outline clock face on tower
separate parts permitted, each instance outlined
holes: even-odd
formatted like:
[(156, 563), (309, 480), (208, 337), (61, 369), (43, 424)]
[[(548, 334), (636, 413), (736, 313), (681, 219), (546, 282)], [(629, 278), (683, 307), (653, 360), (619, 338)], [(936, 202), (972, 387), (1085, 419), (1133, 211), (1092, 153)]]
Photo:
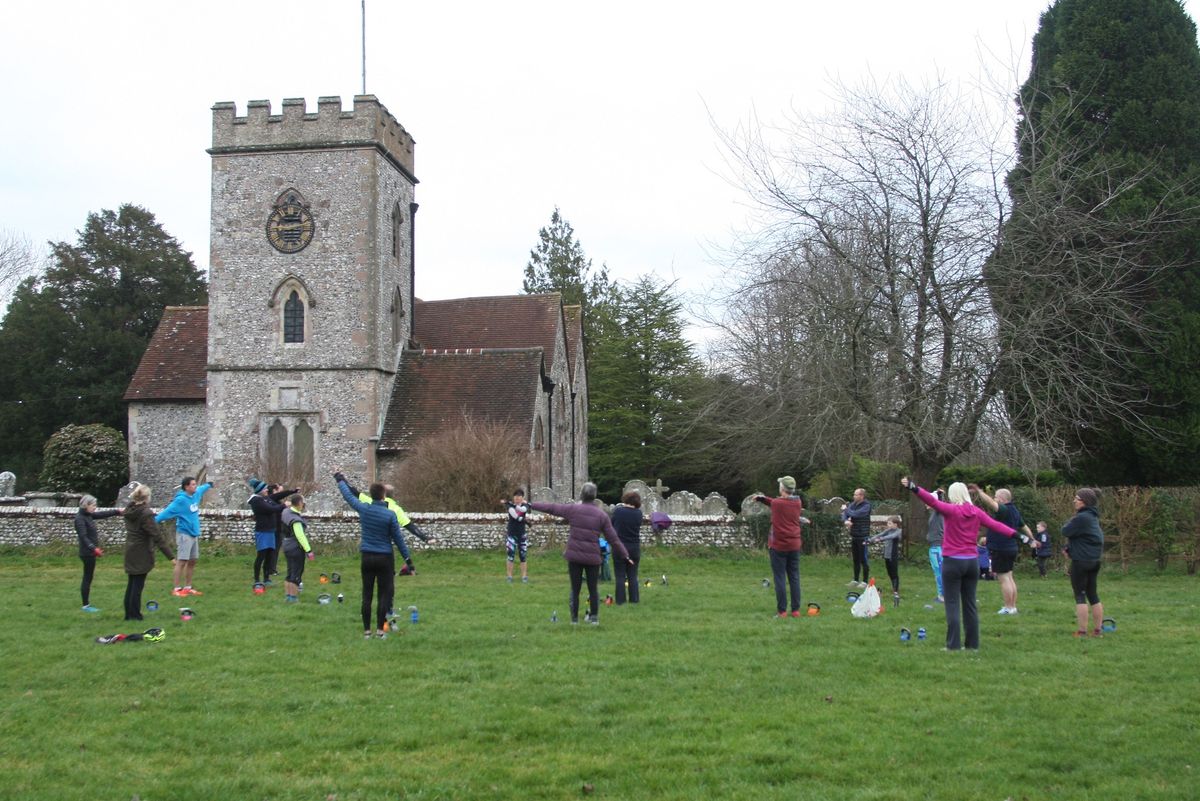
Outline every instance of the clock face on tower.
[(307, 206), (303, 204), (296, 194), (288, 194), (279, 201), (269, 214), (266, 225), (267, 238), (271, 245), (280, 252), (291, 254), (303, 250), (312, 240), (315, 228), (314, 220)]

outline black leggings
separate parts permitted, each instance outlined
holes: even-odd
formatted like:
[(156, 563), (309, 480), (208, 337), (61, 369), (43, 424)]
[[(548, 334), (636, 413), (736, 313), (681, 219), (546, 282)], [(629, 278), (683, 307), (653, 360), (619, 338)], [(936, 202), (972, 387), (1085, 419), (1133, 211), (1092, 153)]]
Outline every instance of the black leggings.
[(1087, 603), (1093, 605), (1100, 603), (1097, 587), (1097, 580), (1100, 567), (1100, 561), (1084, 561), (1072, 560), (1070, 570), (1070, 578), (1076, 604), (1082, 604)]
[(854, 576), (855, 581), (859, 581), (860, 569), (863, 583), (869, 581), (869, 566), (867, 552), (866, 540), (862, 538), (852, 538), (851, 543), (851, 548), (853, 560)]
[(272, 548), (257, 551), (256, 558), (254, 564), (254, 580), (257, 584), (260, 580), (260, 570), (264, 582), (268, 580), (271, 574), (272, 568), (273, 556), (276, 550)]
[(148, 574), (129, 574), (124, 599), (125, 620), (142, 620), (143, 616), (141, 612), (141, 597)]
[(900, 585), (898, 569), (899, 557), (898, 553), (893, 558), (884, 560), (887, 573), (891, 582), (893, 593), (898, 593)]
[(378, 606), (375, 617), (377, 630), (382, 630), (392, 603), (394, 588), (394, 558), (392, 553), (380, 553), (362, 552), (361, 557), (361, 572), (363, 587), (361, 611), (364, 631), (371, 630), (372, 597), (378, 585)]
[(80, 589), (82, 602), (83, 607), (89, 605), (90, 589), (94, 574), (96, 563), (96, 556), (89, 555), (80, 557), (83, 563), (83, 575)]
[(571, 586), (571, 592), (569, 603), (572, 622), (578, 622), (579, 595), (581, 590), (584, 572), (586, 573), (589, 596), (589, 614), (594, 619), (598, 618), (598, 582), (600, 566), (572, 562), (568, 562), (568, 570)]
[(640, 598), (638, 570), (638, 566), (640, 559), (640, 545), (626, 543), (626, 548), (633, 563), (632, 565), (614, 554), (613, 563), (615, 582), (615, 604), (620, 605), (626, 603), (626, 582), (628, 582), (628, 602), (633, 603), (639, 603)]

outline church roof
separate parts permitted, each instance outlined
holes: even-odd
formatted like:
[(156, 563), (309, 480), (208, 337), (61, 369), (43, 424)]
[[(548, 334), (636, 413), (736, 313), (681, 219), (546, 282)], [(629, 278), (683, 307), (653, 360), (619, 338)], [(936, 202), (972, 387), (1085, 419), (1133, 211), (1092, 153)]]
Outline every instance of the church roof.
[(582, 307), (579, 305), (563, 306), (569, 373), (573, 382), (576, 362), (578, 346), (582, 344)]
[(206, 382), (208, 322), (208, 308), (204, 306), (170, 306), (165, 308), (161, 319), (123, 397), (124, 401), (185, 401), (206, 399)]
[(482, 421), (513, 424), (523, 432), (532, 431), (538, 392), (541, 388), (542, 348), (518, 349), (406, 350), (401, 359), (378, 448), (381, 452), (411, 449), (418, 440), (460, 424), (465, 416)]
[(556, 338), (562, 316), (561, 296), (557, 293), (495, 296), (432, 301), (417, 301), (415, 305), (413, 338), (422, 348), (443, 349), (467, 348), (484, 349), (543, 348), (547, 370), (551, 369), (556, 350)]

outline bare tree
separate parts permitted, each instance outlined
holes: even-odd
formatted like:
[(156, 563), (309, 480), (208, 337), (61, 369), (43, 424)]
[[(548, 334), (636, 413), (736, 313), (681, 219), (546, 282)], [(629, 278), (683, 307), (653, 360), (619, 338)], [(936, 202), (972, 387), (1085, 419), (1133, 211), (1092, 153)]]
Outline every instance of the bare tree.
[(0, 310), (6, 308), (14, 290), (21, 281), (37, 273), (42, 269), (46, 254), (39, 252), (28, 238), (21, 234), (10, 231), (2, 231), (0, 235)]
[[(945, 83), (917, 88), (899, 81), (887, 87), (838, 88), (836, 113), (826, 118), (799, 116), (783, 129), (754, 128), (725, 138), (746, 187), (765, 222), (743, 245), (737, 278), (741, 282), (717, 323), (722, 327), (721, 356), (731, 371), (794, 410), (802, 429), (842, 436), (853, 423), (885, 440), (887, 431), (901, 439), (916, 478), (924, 484), (973, 445), (983, 426), (1007, 427), (1006, 411), (1015, 408), (1035, 420), (1087, 419), (1088, 414), (1132, 412), (1119, 366), (1139, 354), (1124, 335), (1131, 325), (1147, 326), (1135, 298), (1148, 273), (1132, 271), (1137, 247), (1178, 222), (1158, 208), (1139, 220), (1111, 223), (1063, 211), (1050, 230), (1018, 242), (1003, 240), (1011, 203), (1003, 181), (1011, 162), (1011, 149), (996, 146), (1006, 126), (988, 120), (974, 101)], [(1009, 271), (1006, 285), (1026, 288), (997, 301), (1023, 304), (1022, 325), (998, 327), (987, 269), (1002, 258)], [(1044, 184), (1024, 204), (1053, 204), (1073, 184), (1072, 159), (1065, 153), (1061, 172), (1044, 171)], [(1101, 354), (1088, 372), (1058, 362), (1064, 335)], [(1059, 426), (1029, 425), (1046, 446), (1064, 447)], [(1103, 202), (1116, 203), (1137, 184), (1137, 177), (1108, 185)], [(1018, 368), (1030, 372), (1030, 380), (1014, 395), (1000, 396)], [(1075, 257), (1069, 244), (1082, 238), (1112, 244)], [(1057, 310), (1083, 304), (1097, 313), (1064, 319)], [(790, 315), (764, 313), (764, 297)], [(1053, 120), (1041, 118), (1047, 136), (1053, 135)]]

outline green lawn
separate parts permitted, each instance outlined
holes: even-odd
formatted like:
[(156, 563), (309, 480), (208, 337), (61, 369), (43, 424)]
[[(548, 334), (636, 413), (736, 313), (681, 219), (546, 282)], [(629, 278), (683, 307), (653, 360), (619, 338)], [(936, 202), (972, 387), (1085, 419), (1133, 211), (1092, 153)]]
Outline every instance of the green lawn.
[[(981, 583), (982, 650), (976, 654), (944, 652), (944, 622), (927, 567), (903, 565), (905, 603), (875, 620), (855, 620), (844, 599), (849, 560), (804, 559), (804, 600), (822, 604), (820, 617), (776, 620), (765, 553), (648, 552), (642, 572), (653, 581), (639, 606), (602, 607), (600, 627), (568, 625), (566, 568), (557, 553), (532, 556), (530, 585), (504, 583), (502, 553), (422, 553), (417, 577), (398, 579), (396, 608), (418, 605), (421, 619), (385, 641), (363, 641), (358, 614), (360, 593), (356, 555), (329, 553), (311, 564), (301, 604), (286, 607), (278, 584), (262, 597), (250, 593), (250, 553), (205, 557), (198, 566), (194, 621), (180, 622), (167, 564), (151, 574), (145, 597), (163, 606), (145, 622), (167, 630), (162, 643), (94, 644), (96, 635), (133, 630), (120, 620), (124, 580), (118, 553), (102, 559), (92, 594), (99, 616), (78, 611), (78, 559), (61, 555), (9, 552), (0, 557), (0, 799), (338, 799), (837, 799), (1175, 799), (1200, 797), (1200, 682), (1196, 578), (1172, 571), (1101, 572), (1101, 595), (1119, 630), (1103, 639), (1075, 640), (1071, 593), (1063, 575), (1043, 579), (1019, 566), (1020, 616), (998, 617), (998, 585)], [(318, 571), (341, 571), (346, 604), (317, 605)], [(900, 644), (899, 627), (927, 627), (930, 639)]]

